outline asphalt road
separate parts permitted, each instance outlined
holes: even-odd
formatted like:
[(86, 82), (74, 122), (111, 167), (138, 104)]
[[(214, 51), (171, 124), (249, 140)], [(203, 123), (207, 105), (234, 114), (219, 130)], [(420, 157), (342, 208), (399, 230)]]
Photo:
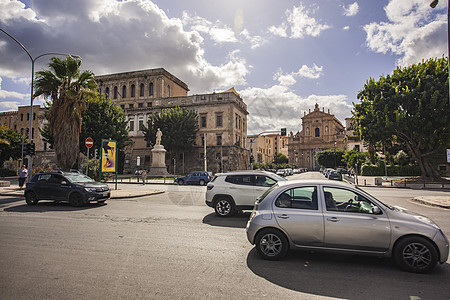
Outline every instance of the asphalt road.
[[(246, 239), (245, 228), (249, 213), (244, 213), (232, 218), (224, 219), (215, 216), (212, 209), (204, 205), (205, 187), (191, 186), (138, 186), (137, 188), (165, 189), (165, 194), (139, 198), (109, 201), (108, 205), (74, 208), (65, 204), (41, 203), (33, 207), (27, 206), (22, 199), (0, 197), (0, 299), (272, 299), (320, 299), (333, 298), (356, 299), (450, 299), (450, 262), (438, 266), (432, 273), (424, 275), (407, 273), (400, 270), (389, 259), (355, 256), (291, 251), (283, 261), (271, 262), (262, 260)], [(446, 209), (425, 206), (411, 201), (411, 190), (366, 188), (369, 192), (388, 204), (399, 205), (426, 215), (435, 220), (450, 238), (450, 214)], [(304, 176), (321, 176), (313, 173)]]

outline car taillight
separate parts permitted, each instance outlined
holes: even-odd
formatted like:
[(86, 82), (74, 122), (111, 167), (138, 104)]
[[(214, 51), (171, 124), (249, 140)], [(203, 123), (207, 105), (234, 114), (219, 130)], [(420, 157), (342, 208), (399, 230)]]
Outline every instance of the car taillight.
[(256, 211), (252, 212), (252, 213), (250, 217), (249, 221), (250, 223), (255, 216), (256, 216), (257, 212)]
[(214, 186), (215, 185), (210, 184), (208, 185), (207, 186), (207, 190), (212, 190)]

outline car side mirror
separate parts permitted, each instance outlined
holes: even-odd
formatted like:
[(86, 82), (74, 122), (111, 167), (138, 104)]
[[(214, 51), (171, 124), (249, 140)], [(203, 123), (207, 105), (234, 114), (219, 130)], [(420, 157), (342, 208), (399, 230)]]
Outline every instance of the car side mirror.
[(376, 206), (372, 208), (372, 213), (375, 214), (380, 214), (381, 212), (380, 208)]

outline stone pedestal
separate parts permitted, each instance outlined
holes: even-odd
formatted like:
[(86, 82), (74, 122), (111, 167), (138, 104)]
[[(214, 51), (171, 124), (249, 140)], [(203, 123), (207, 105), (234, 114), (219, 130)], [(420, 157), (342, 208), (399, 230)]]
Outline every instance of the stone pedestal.
[(148, 176), (166, 176), (170, 175), (167, 171), (167, 169), (165, 163), (165, 159), (166, 151), (162, 145), (155, 145), (153, 149), (151, 150), (152, 154), (152, 164)]

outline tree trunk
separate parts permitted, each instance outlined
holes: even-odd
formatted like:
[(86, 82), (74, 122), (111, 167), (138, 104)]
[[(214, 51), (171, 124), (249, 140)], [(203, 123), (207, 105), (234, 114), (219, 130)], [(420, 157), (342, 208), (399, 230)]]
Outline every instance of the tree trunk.
[(71, 120), (67, 120), (57, 126), (53, 127), (53, 133), (55, 142), (54, 147), (56, 154), (57, 162), (59, 166), (62, 170), (70, 170), (76, 161), (79, 147), (79, 131), (77, 130), (78, 126), (76, 123)]

